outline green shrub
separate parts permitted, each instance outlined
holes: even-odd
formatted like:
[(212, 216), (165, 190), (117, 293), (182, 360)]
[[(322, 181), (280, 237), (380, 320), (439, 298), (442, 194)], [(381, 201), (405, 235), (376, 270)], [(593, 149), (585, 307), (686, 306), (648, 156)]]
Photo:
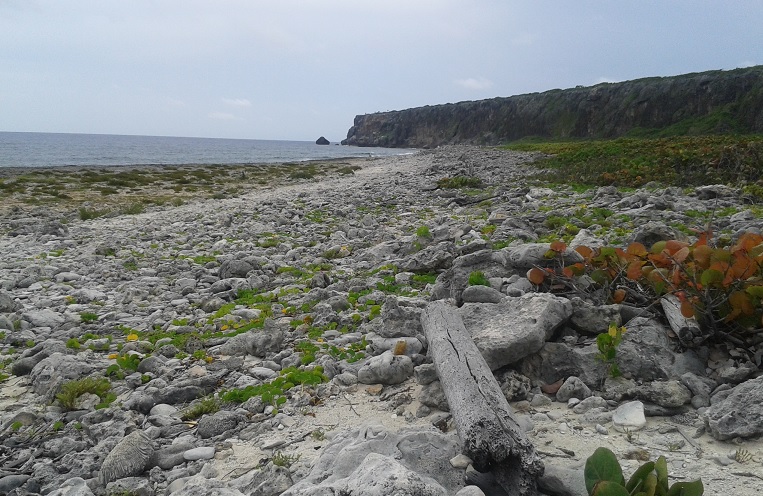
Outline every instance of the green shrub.
[(473, 271), (469, 276), (468, 281), (468, 285), (471, 286), (479, 285), (484, 286), (490, 286), (489, 281), (483, 272), (479, 271)]
[(88, 220), (96, 218), (101, 217), (109, 213), (109, 210), (100, 210), (92, 208), (84, 207), (79, 208), (79, 216), (81, 220)]
[(636, 470), (626, 483), (620, 464), (612, 451), (606, 448), (600, 447), (586, 460), (584, 472), (585, 485), (590, 496), (627, 496), (632, 495), (657, 496), (700, 496), (705, 492), (701, 479), (690, 482), (677, 482), (669, 487), (667, 468), (667, 462), (664, 456), (660, 456), (655, 462), (649, 461)]
[(62, 385), (59, 392), (56, 397), (62, 408), (69, 411), (74, 410), (77, 399), (82, 395), (88, 393), (97, 395), (102, 400), (102, 404), (112, 401), (116, 397), (111, 395), (110, 396), (111, 384), (107, 378), (94, 378), (88, 377), (81, 379), (67, 382)]
[(93, 323), (97, 321), (99, 316), (95, 313), (89, 312), (83, 312), (81, 313), (80, 314), (80, 318), (82, 323)]
[(181, 420), (187, 421), (197, 419), (206, 414), (214, 413), (220, 410), (220, 405), (218, 400), (213, 397), (206, 397), (184, 411), (181, 415)]

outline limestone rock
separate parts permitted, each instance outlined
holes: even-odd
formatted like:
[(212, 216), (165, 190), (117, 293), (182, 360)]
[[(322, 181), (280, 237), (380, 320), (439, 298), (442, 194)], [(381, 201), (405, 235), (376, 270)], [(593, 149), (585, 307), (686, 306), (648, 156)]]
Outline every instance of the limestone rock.
[(704, 414), (705, 423), (708, 430), (713, 437), (719, 440), (725, 440), (737, 437), (750, 437), (760, 435), (763, 431), (763, 376), (747, 381), (734, 387), (725, 399), (710, 406)]
[(612, 417), (613, 427), (620, 432), (635, 431), (642, 429), (646, 426), (646, 418), (644, 412), (644, 405), (639, 401), (632, 401), (620, 405), (615, 411)]
[(477, 347), (492, 370), (517, 362), (541, 349), (547, 340), (551, 338), (555, 330), (567, 320), (573, 312), (569, 300), (549, 294), (541, 294), (528, 294), (518, 298), (507, 298), (498, 304), (480, 303), (466, 303), (461, 307), (460, 312), (466, 328), (471, 334)]
[(127, 477), (137, 476), (141, 474), (149, 467), (154, 451), (153, 445), (151, 440), (144, 431), (137, 430), (126, 436), (120, 441), (106, 457), (102, 463), (99, 476), (99, 480), (104, 486), (112, 481)]
[(413, 375), (413, 363), (410, 357), (403, 355), (396, 355), (391, 351), (387, 351), (382, 354), (371, 358), (358, 371), (358, 382), (365, 384), (399, 384)]

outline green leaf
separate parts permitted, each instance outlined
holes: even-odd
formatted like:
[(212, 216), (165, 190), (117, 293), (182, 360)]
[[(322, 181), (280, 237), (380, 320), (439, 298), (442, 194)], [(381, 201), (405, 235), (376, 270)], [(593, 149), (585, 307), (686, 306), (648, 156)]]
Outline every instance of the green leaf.
[(590, 494), (593, 496), (630, 496), (627, 490), (621, 485), (615, 482), (609, 481), (602, 481), (597, 483), (593, 490)]
[(690, 482), (675, 482), (668, 492), (666, 496), (701, 496), (705, 490), (701, 480)]
[(634, 472), (628, 481), (625, 487), (630, 494), (637, 489), (641, 489), (643, 484), (647, 477), (654, 469), (654, 462), (647, 462)]
[(664, 456), (660, 456), (655, 463), (655, 471), (657, 475), (657, 480), (659, 488), (657, 494), (666, 494), (668, 491), (668, 480), (667, 461)]
[[(585, 484), (589, 495), (593, 495), (595, 486), (602, 481), (609, 481), (624, 486), (625, 481), (618, 460), (612, 451), (604, 447), (600, 447), (587, 459), (584, 471)], [(628, 495), (623, 486), (624, 495)], [(608, 493), (596, 493), (599, 494), (610, 494)]]
[(745, 289), (746, 292), (752, 296), (763, 299), (763, 286), (750, 286)]
[(724, 278), (724, 274), (717, 270), (713, 269), (710, 269), (703, 271), (700, 281), (703, 286), (709, 286), (713, 284), (717, 284), (722, 282)]

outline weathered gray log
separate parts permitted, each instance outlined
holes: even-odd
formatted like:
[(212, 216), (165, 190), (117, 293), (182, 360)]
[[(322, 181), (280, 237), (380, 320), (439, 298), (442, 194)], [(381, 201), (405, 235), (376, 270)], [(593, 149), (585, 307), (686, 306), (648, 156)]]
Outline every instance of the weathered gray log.
[(491, 471), (497, 481), (509, 495), (537, 495), (537, 478), (543, 475), (544, 467), (533, 446), (526, 438), (490, 369), (474, 343), (456, 308), (443, 301), (436, 301), (427, 305), (421, 317), (422, 326), (428, 341), (429, 352), (433, 359), (461, 441), (464, 453), (473, 460), (475, 468), (481, 472)]
[(660, 302), (669, 324), (681, 343), (686, 346), (696, 346), (702, 343), (710, 334), (703, 334), (699, 324), (695, 318), (687, 318), (682, 315), (680, 308), (681, 304), (679, 298), (672, 294), (667, 294), (661, 298)]

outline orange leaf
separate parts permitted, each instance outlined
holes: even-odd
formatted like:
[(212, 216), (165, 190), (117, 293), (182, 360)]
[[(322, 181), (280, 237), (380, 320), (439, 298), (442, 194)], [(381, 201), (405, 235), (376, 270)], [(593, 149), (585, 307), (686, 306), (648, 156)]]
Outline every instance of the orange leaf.
[(558, 253), (561, 253), (565, 251), (567, 247), (566, 243), (562, 241), (558, 240), (559, 241), (555, 241), (550, 244), (550, 249)]
[(562, 273), (565, 277), (570, 278), (574, 277), (574, 273), (571, 267), (568, 266), (563, 268)]
[(545, 275), (543, 271), (537, 268), (531, 268), (527, 273), (527, 277), (530, 282), (536, 285), (541, 285), (545, 279)]
[(684, 247), (689, 245), (687, 243), (675, 240), (668, 240), (665, 245), (665, 249), (672, 255), (673, 255), (677, 252)]
[(709, 245), (704, 244), (694, 248), (693, 255), (695, 262), (703, 269), (709, 268), (713, 249), (708, 246)]
[(685, 299), (681, 301), (680, 308), (681, 313), (686, 319), (691, 318), (695, 316), (694, 306), (689, 301)]
[(746, 315), (750, 315), (754, 314), (755, 310), (752, 302), (749, 295), (744, 291), (735, 291), (729, 295), (729, 303), (734, 310), (739, 310), (742, 314)]
[(593, 254), (593, 250), (591, 248), (582, 245), (575, 248), (575, 251), (579, 253), (585, 259), (590, 259)]
[(684, 247), (680, 249), (675, 253), (673, 254), (673, 258), (677, 263), (681, 263), (685, 261), (688, 256), (690, 252), (689, 248), (688, 246), (684, 246)]
[(709, 240), (712, 236), (712, 232), (711, 230), (707, 230), (698, 234), (698, 238), (694, 245), (696, 247), (703, 246), (707, 246)]
[(631, 255), (634, 255), (638, 257), (645, 257), (648, 253), (646, 247), (642, 244), (638, 242), (633, 242), (627, 247), (626, 252)]
[(636, 260), (630, 263), (627, 270), (626, 275), (627, 278), (635, 281), (640, 279), (643, 274), (642, 269), (644, 262)]
[(748, 252), (757, 246), (763, 243), (763, 237), (755, 233), (747, 232), (742, 235), (734, 246), (731, 251), (734, 252), (741, 250)]
[(731, 269), (734, 275), (738, 279), (745, 280), (753, 276), (758, 271), (758, 264), (754, 260), (747, 258), (742, 252), (737, 252), (735, 255), (735, 260)]
[(622, 289), (618, 289), (613, 292), (612, 299), (614, 303), (620, 303), (625, 300), (626, 295), (626, 291)]

